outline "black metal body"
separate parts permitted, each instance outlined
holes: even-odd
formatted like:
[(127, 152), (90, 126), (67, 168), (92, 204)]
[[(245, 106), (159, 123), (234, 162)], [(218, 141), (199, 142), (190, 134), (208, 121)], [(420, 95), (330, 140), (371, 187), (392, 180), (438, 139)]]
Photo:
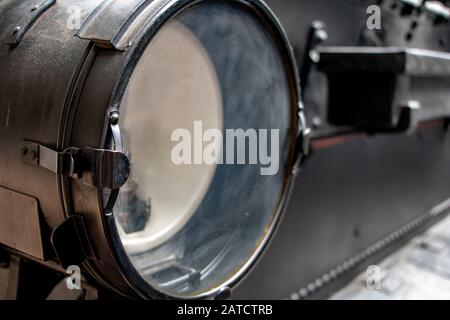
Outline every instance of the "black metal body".
[[(62, 223), (82, 205), (87, 228), (101, 227), (103, 223), (101, 215), (89, 214), (89, 206), (94, 207), (99, 206), (98, 190), (94, 188), (89, 189), (82, 183), (78, 183), (81, 192), (87, 195), (80, 201), (72, 201), (71, 186), (67, 176), (56, 175), (50, 171), (23, 161), (17, 161), (20, 152), (18, 147), (24, 140), (33, 141), (54, 150), (63, 151), (68, 147), (85, 146), (103, 148), (104, 140), (104, 118), (115, 79), (107, 77), (95, 85), (95, 102), (86, 104), (79, 96), (87, 97), (90, 93), (84, 88), (90, 77), (103, 72), (101, 63), (96, 63), (92, 71), (91, 66), (104, 56), (112, 56), (111, 70), (119, 69), (124, 56), (121, 52), (100, 52), (91, 42), (74, 36), (74, 31), (66, 26), (70, 14), (67, 10), (71, 1), (59, 1), (54, 3), (35, 20), (18, 43), (13, 46), (1, 45), (1, 73), (9, 76), (0, 82), (1, 92), (1, 117), (6, 124), (1, 127), (2, 147), (0, 186), (17, 193), (24, 194), (38, 201), (43, 221), (40, 240), (36, 232), (33, 240), (37, 243), (43, 243), (45, 248), (45, 257), (34, 256), (33, 259), (52, 260), (57, 258), (49, 245), (51, 231)], [(16, 1), (2, 1), (1, 30), (6, 36), (34, 7), (45, 3), (41, 1), (22, 1), (18, 6)], [(116, 277), (118, 287), (123, 289), (126, 285), (118, 270), (114, 266), (110, 252), (105, 241), (99, 241), (98, 236), (91, 233), (94, 249), (111, 258), (102, 260)], [(90, 125), (90, 131), (74, 126), (76, 112), (82, 113), (83, 108), (90, 113), (90, 119), (98, 121), (96, 126)], [(77, 3), (81, 10), (83, 19), (99, 5), (101, 1), (81, 1)]]

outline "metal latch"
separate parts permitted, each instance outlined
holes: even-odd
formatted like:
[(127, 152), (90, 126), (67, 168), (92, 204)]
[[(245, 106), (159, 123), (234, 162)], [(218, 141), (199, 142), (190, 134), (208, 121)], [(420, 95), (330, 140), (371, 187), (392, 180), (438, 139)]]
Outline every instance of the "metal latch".
[(61, 152), (59, 152), (35, 142), (23, 141), (20, 147), (19, 152), (22, 163), (23, 162), (42, 167), (58, 175), (65, 175), (71, 178), (78, 179), (83, 179), (84, 184), (100, 188), (108, 188), (112, 190), (118, 190), (128, 179), (130, 172), (130, 162), (127, 156), (122, 152), (105, 149), (98, 149), (86, 147), (82, 149), (76, 148), (69, 148)]
[(395, 47), (320, 47), (319, 51), (320, 55), (319, 70), (325, 72), (328, 78), (328, 120), (332, 125), (350, 127), (369, 133), (388, 132), (409, 132), (415, 129), (419, 123), (430, 121), (450, 118), (449, 90), (450, 86), (450, 54), (441, 52), (427, 50)]

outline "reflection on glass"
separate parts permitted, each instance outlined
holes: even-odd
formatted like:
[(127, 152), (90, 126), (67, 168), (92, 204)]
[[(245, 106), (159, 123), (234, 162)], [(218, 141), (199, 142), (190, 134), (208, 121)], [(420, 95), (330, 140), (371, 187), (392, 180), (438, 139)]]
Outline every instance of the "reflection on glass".
[[(251, 262), (254, 255), (265, 241), (273, 225), (280, 202), (286, 187), (286, 179), (290, 172), (292, 149), (296, 129), (293, 124), (295, 109), (290, 84), (282, 54), (267, 27), (251, 9), (237, 2), (215, 0), (203, 2), (175, 17), (161, 29), (147, 47), (131, 78), (121, 105), (121, 127), (124, 138), (124, 146), (132, 161), (132, 175), (126, 186), (122, 189), (114, 211), (121, 240), (135, 268), (150, 285), (167, 294), (179, 297), (193, 297), (210, 291), (226, 283)], [(261, 165), (175, 165), (170, 158), (174, 142), (170, 140), (174, 130), (184, 128), (193, 133), (195, 121), (202, 121), (203, 129), (279, 129), (280, 142), (280, 168), (277, 175), (261, 176)]]
[[(191, 218), (207, 191), (216, 167), (207, 165), (185, 166), (178, 166), (173, 163), (170, 156), (173, 145), (171, 138), (172, 132), (179, 128), (192, 129), (195, 120), (201, 119), (206, 127), (222, 128), (223, 119), (220, 91), (216, 74), (205, 50), (193, 34), (180, 23), (173, 21), (161, 30), (149, 45), (139, 63), (130, 82), (123, 100), (121, 112), (123, 121), (121, 126), (124, 136), (124, 146), (128, 151), (132, 164), (131, 181), (126, 185), (117, 205), (117, 214), (122, 240), (127, 250), (132, 253), (138, 253), (155, 248), (176, 234)], [(134, 209), (138, 206), (151, 207), (151, 212), (141, 213)], [(135, 233), (126, 232), (132, 228), (137, 228)], [(140, 225), (146, 220), (145, 226)]]

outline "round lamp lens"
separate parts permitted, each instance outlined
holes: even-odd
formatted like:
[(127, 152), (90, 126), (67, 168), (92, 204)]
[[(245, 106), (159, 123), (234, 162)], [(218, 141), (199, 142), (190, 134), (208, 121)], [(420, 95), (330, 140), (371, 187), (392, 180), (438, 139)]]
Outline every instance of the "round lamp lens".
[(283, 49), (268, 25), (252, 8), (240, 2), (215, 0), (201, 2), (179, 13), (159, 30), (145, 49), (131, 76), (120, 109), (123, 146), (131, 161), (132, 168), (130, 178), (120, 192), (114, 211), (118, 231), (124, 248), (133, 266), (149, 285), (168, 295), (185, 298), (196, 297), (231, 283), (249, 267), (266, 242), (277, 221), (280, 207), (287, 189), (287, 180), (291, 173), (295, 134), (296, 99), (292, 76)]

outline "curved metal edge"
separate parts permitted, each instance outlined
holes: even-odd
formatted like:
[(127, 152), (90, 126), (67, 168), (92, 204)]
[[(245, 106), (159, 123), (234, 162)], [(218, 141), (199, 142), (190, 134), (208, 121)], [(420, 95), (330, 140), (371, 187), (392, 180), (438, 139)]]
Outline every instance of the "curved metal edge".
[(33, 7), (29, 8), (29, 13), (19, 22), (10, 31), (9, 35), (7, 35), (6, 39), (2, 39), (2, 43), (9, 45), (12, 49), (18, 46), (28, 30), (32, 27), (34, 23), (38, 20), (40, 16), (52, 6), (56, 3), (56, 0), (45, 0), (44, 2)]

